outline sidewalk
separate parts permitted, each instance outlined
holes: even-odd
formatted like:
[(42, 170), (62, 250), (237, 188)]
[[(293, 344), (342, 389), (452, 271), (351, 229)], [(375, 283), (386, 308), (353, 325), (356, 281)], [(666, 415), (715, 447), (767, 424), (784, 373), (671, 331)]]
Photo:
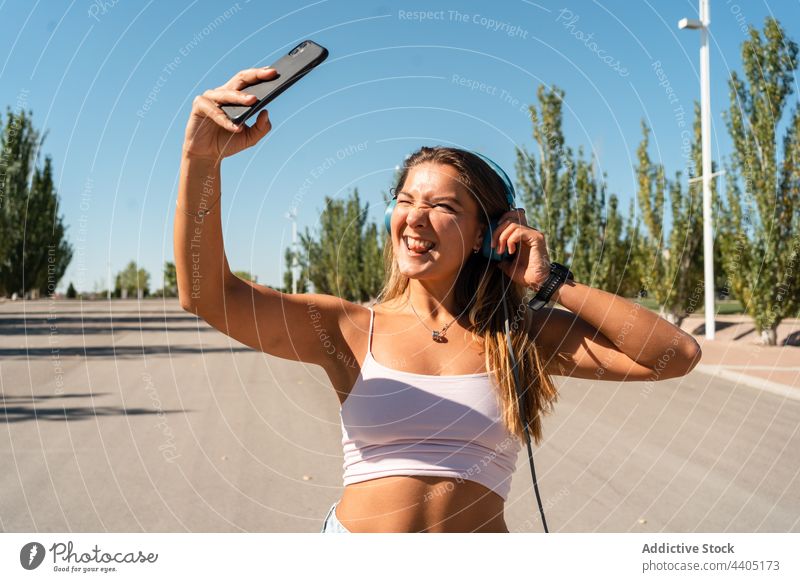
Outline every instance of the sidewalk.
[(777, 328), (777, 346), (764, 346), (760, 344), (751, 318), (741, 315), (717, 316), (714, 340), (706, 340), (704, 333), (704, 319), (702, 315), (686, 318), (680, 328), (693, 335), (703, 349), (703, 358), (694, 370), (727, 379), (746, 386), (771, 392), (796, 400), (800, 400), (800, 345), (779, 345), (791, 335), (794, 339), (800, 330), (800, 319), (785, 319)]

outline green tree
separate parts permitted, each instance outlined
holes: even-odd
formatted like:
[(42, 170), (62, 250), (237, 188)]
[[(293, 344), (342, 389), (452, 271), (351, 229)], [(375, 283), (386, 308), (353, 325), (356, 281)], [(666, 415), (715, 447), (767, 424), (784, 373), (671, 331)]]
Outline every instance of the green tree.
[(324, 209), (321, 214), (319, 231), (316, 236), (307, 229), (300, 237), (303, 254), (298, 257), (306, 279), (313, 285), (315, 292), (338, 296), (351, 301), (367, 301), (376, 296), (382, 283), (382, 247), (379, 239), (377, 225), (367, 225), (368, 203), (361, 205), (358, 190), (354, 189), (353, 193), (345, 200), (337, 200), (326, 196)]
[(134, 297), (141, 298), (148, 296), (149, 292), (149, 282), (150, 276), (145, 269), (137, 268), (136, 261), (131, 261), (124, 270), (119, 272), (115, 279), (115, 285), (114, 296), (124, 298)]
[(641, 239), (644, 253), (640, 258), (644, 260), (643, 271), (644, 275), (643, 286), (649, 297), (655, 299), (661, 308), (662, 315), (668, 298), (669, 286), (664, 284), (666, 277), (666, 258), (669, 253), (665, 252), (664, 235), (664, 211), (666, 183), (663, 166), (652, 161), (649, 155), (649, 127), (642, 121), (642, 140), (637, 150), (637, 196), (646, 232)]
[(576, 202), (572, 218), (576, 226), (570, 254), (571, 258), (570, 267), (578, 281), (585, 281), (596, 287), (604, 287), (607, 274), (599, 271), (601, 264), (600, 258), (603, 251), (603, 243), (601, 236), (604, 230), (601, 212), (605, 205), (605, 188), (595, 177), (593, 164), (583, 159), (582, 148), (578, 148), (578, 155), (572, 162), (574, 169), (574, 183), (569, 185), (572, 192), (569, 198), (574, 198)]
[(66, 297), (70, 299), (73, 299), (77, 297), (77, 292), (72, 282), (70, 282), (66, 293)]
[(0, 166), (0, 293), (7, 295), (15, 292), (22, 296), (28, 294), (32, 297), (54, 293), (58, 283), (65, 273), (73, 255), (72, 247), (65, 239), (66, 228), (58, 212), (59, 199), (52, 177), (52, 159), (46, 155), (43, 165), (37, 165), (37, 154), (45, 140), (33, 126), (30, 114), (23, 111), (15, 113), (8, 109), (6, 123), (2, 128), (0, 139), (1, 162)]
[[(694, 102), (693, 140), (691, 150), (691, 163), (688, 174), (693, 180), (688, 186), (686, 196), (682, 193), (680, 172), (676, 176), (676, 186), (671, 192), (673, 227), (670, 239), (670, 251), (676, 253), (679, 258), (675, 262), (674, 300), (672, 306), (675, 322), (679, 324), (685, 318), (704, 304), (704, 290), (705, 286), (704, 271), (703, 228), (703, 191), (701, 178), (702, 172), (702, 147), (701, 110), (699, 102)], [(714, 244), (713, 260), (714, 264), (715, 280), (721, 267), (721, 251), (718, 244)], [(710, 183), (712, 209), (718, 205), (718, 195), (715, 178)], [(719, 167), (712, 160), (711, 169), (713, 174)]]
[[(638, 259), (635, 243), (636, 239), (630, 234), (632, 219), (627, 226), (618, 209), (619, 205), (619, 198), (612, 193), (608, 199), (608, 208), (602, 219), (599, 235), (599, 239), (601, 246), (601, 254), (597, 260), (594, 279), (594, 286), (625, 297), (632, 297), (638, 294), (640, 287), (641, 276), (637, 266), (641, 263)], [(633, 217), (633, 209), (629, 215)], [(630, 207), (633, 208), (633, 200)]]
[(782, 160), (777, 132), (796, 79), (798, 45), (788, 38), (777, 19), (767, 17), (762, 35), (753, 27), (749, 27), (749, 38), (742, 43), (743, 78), (733, 71), (729, 79), (730, 109), (724, 114), (734, 147), (727, 169), (726, 191), (727, 209), (720, 214), (719, 239), (724, 255), (728, 285), (752, 318), (763, 343), (775, 346), (777, 326), (783, 318), (797, 316), (800, 305), (800, 161), (800, 110), (796, 105), (790, 114), (782, 142)]
[(177, 280), (176, 267), (174, 263), (167, 261), (164, 265), (163, 278), (164, 276), (164, 285), (162, 291), (163, 297), (177, 297)]
[(380, 233), (385, 233), (385, 229), (382, 224), (370, 223), (366, 228), (362, 240), (362, 266), (360, 283), (362, 291), (361, 296), (366, 300), (376, 297), (380, 291), (382, 286), (384, 277), (383, 258), (383, 247)]
[(294, 279), (293, 266), (296, 257), (297, 262), (300, 267), (296, 292), (299, 293), (308, 293), (308, 281), (307, 276), (308, 272), (307, 268), (302, 267), (303, 263), (300, 256), (291, 247), (287, 247), (284, 256), (286, 265), (283, 278), (285, 293), (292, 293)]
[(577, 156), (571, 160), (574, 181), (569, 198), (575, 200), (574, 209), (569, 219), (576, 227), (570, 250), (564, 251), (564, 255), (570, 257), (570, 267), (577, 279), (598, 288), (622, 295), (635, 295), (639, 289), (639, 282), (630, 266), (628, 244), (624, 237), (624, 220), (618, 210), (619, 200), (615, 194), (608, 195), (605, 176), (601, 179), (596, 176), (593, 163), (583, 159), (583, 149), (579, 147)]
[(625, 236), (623, 248), (619, 255), (619, 262), (615, 272), (624, 266), (626, 276), (622, 281), (619, 294), (629, 297), (647, 297), (648, 293), (645, 284), (648, 265), (646, 260), (647, 254), (647, 242), (646, 237), (641, 231), (641, 218), (637, 219), (635, 210), (636, 206), (634, 199), (630, 199), (628, 213), (630, 218), (625, 227)]
[(562, 104), (564, 92), (556, 86), (549, 90), (541, 84), (537, 90), (538, 108), (534, 105), (529, 105), (529, 115), (533, 125), (533, 137), (538, 150), (538, 161), (522, 146), (516, 149), (517, 190), (529, 217), (528, 223), (545, 232), (550, 259), (561, 262), (570, 262), (570, 246), (576, 227), (569, 214), (576, 205), (571, 196), (574, 171), (572, 149), (564, 147), (564, 137), (562, 127)]
[[(674, 181), (666, 180), (663, 166), (652, 162), (649, 157), (649, 128), (642, 122), (643, 137), (637, 153), (638, 198), (647, 234), (642, 240), (644, 251), (643, 259), (644, 287), (659, 304), (660, 314), (668, 320), (677, 325), (703, 301), (703, 255), (702, 186), (701, 182), (693, 182), (684, 193), (682, 185), (682, 171), (676, 172)], [(695, 102), (694, 139), (691, 149), (691, 162), (688, 173), (690, 178), (697, 177), (702, 165), (700, 106)], [(664, 229), (666, 193), (669, 198), (672, 226), (668, 233)], [(712, 183), (712, 201), (714, 192)]]
[(618, 294), (638, 292), (639, 287), (637, 277), (633, 275), (627, 257), (624, 220), (618, 211), (618, 198), (614, 195), (607, 196), (605, 178), (596, 176), (594, 160), (585, 160), (581, 147), (575, 156), (571, 147), (566, 147), (562, 124), (562, 106), (564, 92), (556, 87), (549, 89), (541, 85), (537, 91), (538, 106), (528, 106), (538, 159), (523, 146), (516, 149), (517, 191), (529, 217), (528, 223), (544, 232), (552, 260), (567, 262), (577, 279)]

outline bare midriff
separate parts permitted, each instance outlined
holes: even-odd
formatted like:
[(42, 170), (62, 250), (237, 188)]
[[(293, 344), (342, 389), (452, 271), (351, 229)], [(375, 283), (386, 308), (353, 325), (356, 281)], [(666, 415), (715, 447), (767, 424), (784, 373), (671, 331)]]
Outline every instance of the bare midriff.
[(504, 501), (499, 495), (477, 482), (437, 476), (388, 476), (347, 485), (335, 510), (336, 516), (345, 528), (354, 533), (382, 532), (475, 533), (509, 533), (504, 518)]

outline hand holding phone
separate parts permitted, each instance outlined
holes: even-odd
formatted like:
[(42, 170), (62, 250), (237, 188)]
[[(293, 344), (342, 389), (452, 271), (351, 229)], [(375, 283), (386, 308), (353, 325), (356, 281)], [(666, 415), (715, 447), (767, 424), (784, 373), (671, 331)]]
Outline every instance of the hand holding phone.
[(278, 76), (244, 88), (242, 92), (254, 95), (258, 99), (251, 104), (243, 105), (234, 104), (223, 106), (222, 109), (235, 124), (241, 124), (251, 116), (270, 102), (326, 59), (328, 55), (328, 50), (320, 45), (310, 40), (306, 40), (296, 46), (287, 54), (274, 63), (269, 67), (278, 71)]
[(225, 84), (195, 97), (185, 133), (183, 152), (186, 157), (206, 159), (218, 164), (222, 158), (232, 155), (255, 144), (270, 131), (271, 126), (266, 109), (260, 113), (255, 123), (249, 127), (244, 124), (238, 125), (232, 122), (220, 108), (220, 103), (240, 103), (246, 106), (257, 102), (257, 98), (242, 91), (246, 87), (278, 76), (275, 70), (266, 67), (258, 69), (249, 69), (241, 71), (235, 75)]
[(218, 164), (224, 158), (254, 145), (270, 131), (271, 126), (266, 109), (260, 112), (255, 123), (248, 127), (244, 122), (324, 60), (328, 54), (328, 50), (308, 39), (293, 48), (288, 54), (269, 67), (242, 70), (220, 87), (206, 91), (194, 99), (192, 110), (186, 129), (183, 150), (185, 156), (211, 160)]

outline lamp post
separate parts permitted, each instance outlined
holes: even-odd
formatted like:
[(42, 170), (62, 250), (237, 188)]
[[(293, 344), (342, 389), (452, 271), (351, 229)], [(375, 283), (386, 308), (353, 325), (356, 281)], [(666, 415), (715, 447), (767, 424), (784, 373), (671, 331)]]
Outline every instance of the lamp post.
[(702, 175), (689, 181), (702, 181), (703, 193), (703, 227), (704, 249), (705, 307), (705, 338), (712, 341), (715, 336), (715, 301), (713, 251), (713, 238), (711, 184), (711, 179), (722, 172), (712, 174), (711, 155), (710, 116), (710, 93), (708, 28), (710, 24), (709, 5), (709, 0), (699, 0), (699, 20), (685, 18), (680, 20), (677, 26), (681, 29), (700, 30), (701, 35), (700, 58), (701, 114)]

